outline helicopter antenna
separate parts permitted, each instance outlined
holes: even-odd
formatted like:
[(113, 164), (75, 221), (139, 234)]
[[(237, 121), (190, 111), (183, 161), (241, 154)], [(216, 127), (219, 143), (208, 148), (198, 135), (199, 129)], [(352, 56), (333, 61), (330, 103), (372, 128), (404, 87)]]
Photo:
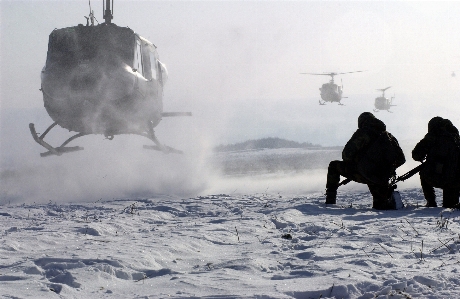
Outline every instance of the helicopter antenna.
[(105, 6), (103, 1), (103, 8), (104, 14), (103, 18), (104, 18), (106, 24), (111, 24), (111, 20), (113, 19), (113, 0), (112, 1), (112, 3), (110, 3), (110, 0), (105, 0)]
[(94, 14), (94, 12), (91, 7), (91, 1), (89, 0), (89, 10), (90, 8), (89, 16), (87, 17), (85, 16), (86, 20), (87, 18), (87, 22), (86, 26), (89, 26), (90, 21), (91, 22), (91, 26), (94, 26), (94, 22), (95, 20), (99, 23), (95, 17)]

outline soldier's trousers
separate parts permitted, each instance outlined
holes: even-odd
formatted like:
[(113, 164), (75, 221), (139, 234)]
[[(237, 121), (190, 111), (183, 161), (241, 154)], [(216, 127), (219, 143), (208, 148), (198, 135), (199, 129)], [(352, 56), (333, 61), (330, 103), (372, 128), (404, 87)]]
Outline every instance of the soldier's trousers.
[[(460, 191), (458, 187), (445, 187), (440, 189), (444, 190), (443, 191), (443, 207), (447, 208), (451, 208), (459, 203)], [(429, 181), (421, 177), (420, 178), (421, 184), (424, 195), (428, 203), (436, 203), (436, 198), (434, 187), (436, 187), (429, 183)]]
[(341, 161), (331, 161), (328, 168), (327, 181), (326, 186), (327, 190), (332, 191), (337, 191), (340, 181), (340, 176), (347, 178), (359, 183), (367, 184), (369, 190), (373, 197), (374, 206), (387, 201), (391, 195), (392, 190), (389, 185), (378, 185), (368, 181), (361, 175), (357, 171), (354, 163), (352, 163)]

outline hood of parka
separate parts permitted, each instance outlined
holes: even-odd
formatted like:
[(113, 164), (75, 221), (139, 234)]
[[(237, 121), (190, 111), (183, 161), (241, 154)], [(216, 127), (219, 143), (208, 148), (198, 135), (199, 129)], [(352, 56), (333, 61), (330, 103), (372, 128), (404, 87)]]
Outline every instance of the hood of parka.
[(441, 117), (438, 116), (434, 117), (428, 122), (428, 133), (434, 133), (434, 134), (438, 133), (442, 131), (446, 124), (444, 121), (445, 120)]
[(375, 117), (372, 113), (368, 112), (363, 112), (358, 118), (358, 128), (361, 129), (367, 128), (370, 129), (381, 132), (386, 130), (386, 125), (380, 120)]

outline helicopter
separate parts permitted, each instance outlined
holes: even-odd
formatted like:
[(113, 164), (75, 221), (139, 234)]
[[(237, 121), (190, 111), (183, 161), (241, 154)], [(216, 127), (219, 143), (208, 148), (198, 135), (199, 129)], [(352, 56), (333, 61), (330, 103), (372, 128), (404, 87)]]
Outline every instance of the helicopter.
[[(191, 116), (191, 112), (163, 112), (163, 89), (168, 77), (166, 66), (160, 60), (155, 45), (127, 27), (120, 27), (113, 23), (113, 0), (103, 0), (103, 13), (104, 23), (99, 24), (90, 5), (90, 13), (85, 26), (81, 24), (71, 27), (55, 29), (50, 33), (46, 61), (41, 73), (41, 89), (45, 109), (54, 122), (40, 135), (36, 131), (34, 123), (30, 123), (29, 128), (34, 140), (49, 151), (39, 154), (43, 157), (83, 150), (83, 147), (66, 145), (77, 138), (92, 134), (102, 134), (111, 141), (115, 135), (128, 134), (140, 135), (153, 141), (154, 145), (144, 145), (144, 148), (157, 150), (166, 153), (181, 153), (183, 152), (162, 144), (155, 135), (154, 129), (164, 117), (183, 116)], [(77, 133), (66, 140), (59, 146), (55, 147), (46, 142), (44, 138), (56, 125)]]
[(374, 105), (376, 109), (372, 110), (375, 112), (379, 112), (381, 110), (385, 110), (391, 113), (393, 112), (389, 110), (391, 106), (395, 106), (397, 105), (392, 105), (392, 102), (395, 97), (396, 96), (394, 96), (389, 99), (385, 97), (385, 91), (390, 88), (392, 87), (390, 86), (383, 89), (375, 89), (382, 92), (382, 96), (375, 98), (375, 102)]
[(334, 76), (342, 74), (355, 73), (360, 72), (364, 72), (362, 71), (352, 71), (354, 72), (349, 72), (337, 73), (333, 72), (329, 73), (300, 73), (302, 74), (315, 75), (319, 75), (330, 76), (331, 78), (330, 82), (329, 83), (325, 83), (319, 88), (320, 92), (321, 98), (324, 101), (319, 100), (319, 104), (324, 106), (326, 102), (338, 102), (339, 105), (344, 105), (340, 102), (342, 98), (347, 98), (342, 96), (343, 92), (343, 84), (342, 82), (342, 86), (340, 86), (334, 83)]

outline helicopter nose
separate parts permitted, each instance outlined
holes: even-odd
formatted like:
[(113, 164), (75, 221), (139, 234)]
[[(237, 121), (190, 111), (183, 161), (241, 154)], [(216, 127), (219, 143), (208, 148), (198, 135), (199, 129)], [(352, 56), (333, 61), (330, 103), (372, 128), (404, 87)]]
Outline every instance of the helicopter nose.
[(92, 90), (96, 86), (98, 79), (98, 75), (96, 74), (87, 73), (85, 74), (79, 74), (73, 77), (70, 82), (70, 86), (73, 91), (77, 91)]

